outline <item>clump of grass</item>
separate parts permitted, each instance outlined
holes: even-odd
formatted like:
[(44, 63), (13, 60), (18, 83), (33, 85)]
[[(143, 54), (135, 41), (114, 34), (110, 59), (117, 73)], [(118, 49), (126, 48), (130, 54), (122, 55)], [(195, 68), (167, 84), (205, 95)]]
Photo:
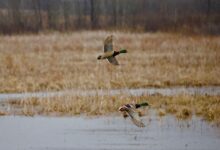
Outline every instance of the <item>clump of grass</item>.
[(212, 97), (212, 98), (209, 96), (207, 96), (209, 100), (208, 102), (204, 97), (200, 97), (202, 98), (198, 99), (198, 103), (195, 103), (196, 107), (195, 106), (195, 111), (197, 115), (204, 116), (205, 119), (209, 121), (215, 120), (219, 120), (220, 122), (220, 107), (219, 109), (220, 103), (220, 97), (216, 96), (217, 97)]
[(35, 114), (35, 113), (32, 107), (30, 107), (26, 105), (24, 105), (22, 110), (21, 111), (21, 115), (30, 116), (34, 116)]
[(159, 112), (157, 112), (160, 117), (167, 115), (166, 114), (165, 110), (163, 109), (158, 109), (157, 111)]
[(8, 113), (1, 111), (0, 111), (0, 116), (8, 115), (6, 114)]
[(175, 114), (176, 113), (178, 108), (177, 107), (176, 105), (171, 104), (170, 106), (166, 106), (166, 112), (169, 113)]
[(180, 119), (187, 119), (191, 117), (192, 115), (192, 110), (190, 108), (186, 107), (181, 107), (183, 108), (180, 108), (176, 115), (177, 118)]

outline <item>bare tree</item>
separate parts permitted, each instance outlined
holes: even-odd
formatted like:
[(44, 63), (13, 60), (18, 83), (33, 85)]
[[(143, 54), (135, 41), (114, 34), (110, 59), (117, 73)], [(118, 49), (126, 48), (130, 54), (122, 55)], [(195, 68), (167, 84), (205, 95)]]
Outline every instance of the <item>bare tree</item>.
[(77, 0), (76, 3), (76, 8), (75, 6), (77, 19), (76, 22), (76, 26), (77, 28), (81, 28), (82, 26), (82, 13), (81, 4), (81, 0)]
[(211, 5), (211, 0), (207, 0), (207, 17), (211, 16), (210, 15)]
[(69, 30), (71, 27), (71, 23), (70, 18), (72, 7), (72, 3), (69, 1), (64, 1), (63, 4), (63, 8), (64, 22), (64, 26), (66, 30)]
[(32, 0), (33, 6), (33, 7), (35, 14), (36, 26), (38, 27), (36, 27), (38, 31), (41, 29), (42, 29), (42, 22), (41, 7), (41, 3), (40, 2), (42, 1), (38, 0)]
[(12, 25), (14, 30), (16, 31), (14, 32), (20, 32), (21, 28), (22, 28), (21, 15), (20, 10), (20, 6), (21, 0), (9, 0), (9, 8), (12, 21)]
[(117, 27), (117, 22), (118, 18), (117, 20), (118, 13), (118, 9), (117, 8), (118, 4), (118, 0), (112, 0), (113, 4), (112, 6), (113, 8), (112, 7), (113, 11), (113, 23), (114, 27)]
[(98, 24), (97, 13), (96, 14), (97, 9), (97, 5), (98, 5), (96, 2), (96, 0), (90, 0), (90, 15), (91, 25), (92, 29), (93, 29), (97, 28)]

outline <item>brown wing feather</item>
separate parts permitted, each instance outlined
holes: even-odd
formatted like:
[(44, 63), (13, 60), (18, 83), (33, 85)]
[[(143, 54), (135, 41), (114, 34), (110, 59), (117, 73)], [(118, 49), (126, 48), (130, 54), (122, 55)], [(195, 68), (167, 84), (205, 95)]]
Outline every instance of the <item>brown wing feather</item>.
[(119, 65), (119, 64), (116, 58), (112, 56), (107, 58), (110, 63), (114, 65)]
[(113, 42), (113, 36), (111, 36), (113, 35), (109, 36), (105, 39), (104, 44), (104, 52), (113, 51), (113, 45), (112, 40)]

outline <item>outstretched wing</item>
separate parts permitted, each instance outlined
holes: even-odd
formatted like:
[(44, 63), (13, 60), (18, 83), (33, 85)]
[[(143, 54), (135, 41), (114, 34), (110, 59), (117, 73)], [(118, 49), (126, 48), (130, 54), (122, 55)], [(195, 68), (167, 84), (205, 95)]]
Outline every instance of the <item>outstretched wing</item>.
[(130, 108), (129, 108), (127, 112), (129, 116), (130, 116), (132, 121), (136, 126), (141, 127), (145, 127), (144, 123), (142, 122), (140, 117), (139, 116), (137, 111), (134, 110), (136, 109)]
[(119, 65), (119, 64), (116, 58), (112, 56), (107, 58), (110, 63), (114, 65)]
[(104, 44), (104, 52), (113, 51), (113, 43), (112, 42), (113, 36), (111, 36), (113, 35), (109, 36), (105, 39)]

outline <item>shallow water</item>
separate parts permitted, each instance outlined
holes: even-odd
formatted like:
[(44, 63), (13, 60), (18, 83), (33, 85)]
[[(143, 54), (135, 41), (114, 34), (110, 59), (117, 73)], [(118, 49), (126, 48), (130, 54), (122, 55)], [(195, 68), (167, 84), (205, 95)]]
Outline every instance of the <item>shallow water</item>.
[(170, 116), (166, 116), (161, 119), (156, 116), (152, 115), (143, 118), (146, 128), (139, 128), (133, 125), (129, 119), (124, 120), (122, 117), (116, 117), (112, 116), (95, 118), (75, 117), (65, 117), (61, 118), (55, 117), (30, 117), (8, 116), (0, 117), (0, 149), (27, 150), (99, 150), (103, 149), (110, 150), (136, 150), (138, 149), (143, 150), (200, 150), (218, 150), (220, 146), (220, 132), (219, 128), (213, 127), (197, 118), (193, 118), (189, 121), (179, 122)]
[(103, 90), (71, 90), (52, 92), (44, 92), (24, 93), (4, 93), (0, 94), (0, 101), (2, 100), (15, 99), (20, 99), (34, 97), (40, 97), (38, 98), (49, 97), (57, 96), (70, 95), (89, 96), (99, 95), (103, 96), (104, 95), (112, 95), (123, 94), (127, 94), (135, 96), (146, 95), (160, 94), (162, 95), (171, 96), (181, 94), (200, 95), (220, 95), (220, 86), (214, 86), (194, 87), (187, 87), (179, 86), (181, 87), (177, 87), (157, 88), (150, 88), (130, 89), (123, 89)]

